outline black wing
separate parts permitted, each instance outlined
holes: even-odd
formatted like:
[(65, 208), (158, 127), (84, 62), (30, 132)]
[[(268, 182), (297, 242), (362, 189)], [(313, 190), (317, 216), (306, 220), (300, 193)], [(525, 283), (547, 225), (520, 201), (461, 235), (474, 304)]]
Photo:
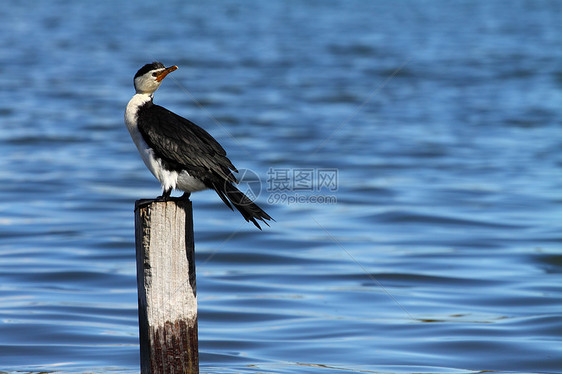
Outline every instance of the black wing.
[(158, 105), (149, 104), (140, 108), (138, 116), (138, 128), (148, 145), (163, 158), (165, 166), (171, 170), (186, 170), (193, 176), (203, 181), (207, 186), (212, 188), (217, 183), (226, 181), (238, 183), (231, 171), (238, 172), (226, 155), (226, 152), (218, 142), (208, 133), (203, 129), (190, 121)]

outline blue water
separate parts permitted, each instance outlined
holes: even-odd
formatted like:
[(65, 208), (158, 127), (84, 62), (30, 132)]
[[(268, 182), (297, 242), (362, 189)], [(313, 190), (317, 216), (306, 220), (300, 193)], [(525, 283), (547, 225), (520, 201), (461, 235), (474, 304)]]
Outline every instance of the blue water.
[[(562, 3), (557, 1), (446, 2), (442, 1), (112, 2), (60, 1), (11, 1), (0, 8), (0, 200), (0, 372), (137, 373), (139, 358), (133, 212), (134, 200), (159, 196), (160, 185), (146, 170), (123, 124), (123, 109), (133, 93), (132, 78), (138, 67), (154, 60), (181, 67), (165, 80), (154, 101), (202, 125), (222, 143), (236, 166), (261, 176), (260, 203), (277, 221), (261, 233), (227, 208), (213, 192), (193, 194), (197, 263), (201, 373), (477, 373), (481, 372), (562, 373), (562, 104)], [(319, 179), (323, 170), (336, 179)]]

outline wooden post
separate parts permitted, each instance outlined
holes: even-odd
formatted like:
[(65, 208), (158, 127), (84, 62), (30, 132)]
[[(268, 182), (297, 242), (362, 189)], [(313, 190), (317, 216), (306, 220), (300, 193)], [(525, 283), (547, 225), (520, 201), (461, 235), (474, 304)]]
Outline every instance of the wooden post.
[(198, 351), (196, 281), (194, 250), (192, 208), (191, 200), (172, 199), (168, 201), (138, 200), (135, 205), (135, 223), (139, 312), (140, 349), (141, 353), (141, 374), (180, 373), (199, 374)]

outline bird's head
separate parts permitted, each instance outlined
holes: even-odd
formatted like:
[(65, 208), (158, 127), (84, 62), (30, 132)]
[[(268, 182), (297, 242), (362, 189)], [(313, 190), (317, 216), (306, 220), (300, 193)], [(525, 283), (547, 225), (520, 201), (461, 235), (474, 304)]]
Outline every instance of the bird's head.
[(140, 68), (134, 77), (134, 84), (136, 92), (139, 93), (151, 94), (155, 92), (159, 87), (162, 81), (168, 74), (172, 72), (178, 68), (177, 66), (172, 66), (167, 68), (161, 63), (159, 61), (144, 65), (141, 69)]

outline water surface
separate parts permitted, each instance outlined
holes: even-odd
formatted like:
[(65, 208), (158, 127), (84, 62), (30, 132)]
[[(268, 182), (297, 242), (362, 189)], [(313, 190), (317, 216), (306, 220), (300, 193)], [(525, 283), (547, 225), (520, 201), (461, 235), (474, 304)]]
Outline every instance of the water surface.
[[(437, 373), (468, 374), (481, 372), (562, 373), (562, 290), (561, 179), (562, 35), (559, 27), (561, 4), (555, 1), (469, 2), (236, 2), (189, 3), (24, 1), (1, 7), (0, 42), (0, 148), (0, 371), (13, 372), (138, 373), (139, 359), (133, 211), (134, 200), (159, 196), (160, 186), (143, 165), (122, 121), (124, 107), (133, 93), (132, 78), (138, 68), (152, 59), (179, 66), (158, 91), (155, 101), (203, 126), (222, 143), (236, 166), (258, 173), (263, 184), (258, 201), (277, 221), (261, 233), (225, 207), (213, 192), (193, 194), (196, 244), (201, 373)], [(321, 170), (337, 171), (337, 185), (317, 189)], [(295, 174), (312, 170), (312, 191), (295, 182)], [(288, 173), (289, 190), (275, 190), (271, 179)], [(286, 198), (303, 197), (299, 204), (272, 198), (282, 191)], [(318, 203), (318, 196), (336, 199)]]

